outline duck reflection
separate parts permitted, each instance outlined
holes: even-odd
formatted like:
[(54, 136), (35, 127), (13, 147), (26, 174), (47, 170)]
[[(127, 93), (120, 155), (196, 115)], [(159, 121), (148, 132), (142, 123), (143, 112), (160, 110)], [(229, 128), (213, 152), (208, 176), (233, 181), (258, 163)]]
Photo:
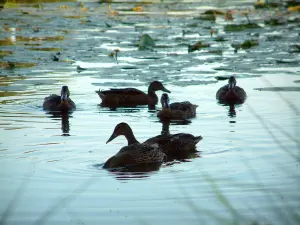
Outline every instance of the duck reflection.
[(182, 162), (184, 162), (188, 159), (199, 157), (199, 151), (196, 150), (196, 145), (199, 141), (203, 139), (202, 136), (195, 136), (191, 134), (185, 133), (170, 134), (170, 130), (169, 129), (170, 125), (170, 121), (163, 121), (162, 124), (162, 129), (161, 134), (151, 138), (145, 141), (143, 144), (154, 145), (158, 145), (163, 152), (167, 155), (167, 162), (172, 162), (170, 161), (178, 160)]
[(117, 180), (122, 180), (141, 179), (145, 179), (150, 177), (153, 172), (158, 171), (160, 168), (161, 164), (157, 163), (151, 163), (147, 164), (143, 164), (130, 166), (118, 168), (110, 169), (107, 170), (113, 175), (114, 175)]
[(236, 117), (235, 104), (231, 104), (229, 105), (228, 116), (232, 118)]
[(61, 120), (61, 124), (62, 136), (70, 136), (69, 131), (70, 133), (70, 128), (69, 117), (71, 116), (72, 112), (68, 111), (51, 111), (46, 113), (51, 115), (51, 118), (57, 119), (60, 118)]

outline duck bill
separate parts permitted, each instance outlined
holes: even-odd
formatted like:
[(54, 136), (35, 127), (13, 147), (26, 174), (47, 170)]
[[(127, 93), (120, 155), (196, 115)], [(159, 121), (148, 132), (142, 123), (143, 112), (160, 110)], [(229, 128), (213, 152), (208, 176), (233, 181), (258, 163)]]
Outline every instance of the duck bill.
[(167, 100), (166, 99), (163, 103), (163, 108), (169, 108), (169, 105)]
[(106, 144), (110, 142), (117, 137), (117, 136), (114, 132), (108, 140), (107, 140)]
[(66, 101), (67, 103), (68, 99), (68, 94), (66, 93), (62, 93), (61, 98), (62, 103), (64, 101)]
[(164, 87), (163, 86), (162, 91), (169, 93), (171, 93), (171, 91), (170, 91)]

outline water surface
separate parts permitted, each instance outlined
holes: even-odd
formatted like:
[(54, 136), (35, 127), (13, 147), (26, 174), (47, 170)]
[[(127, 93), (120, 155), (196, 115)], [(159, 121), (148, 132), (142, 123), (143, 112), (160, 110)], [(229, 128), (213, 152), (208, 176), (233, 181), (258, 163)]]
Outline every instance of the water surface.
[[(298, 224), (300, 220), (299, 171), (299, 143), (300, 129), (299, 54), (293, 51), (293, 46), (299, 43), (299, 23), (288, 23), (277, 27), (264, 25), (264, 21), (275, 14), (274, 10), (251, 11), (250, 19), (259, 24), (261, 28), (235, 32), (224, 32), (224, 25), (232, 23), (243, 23), (247, 21), (241, 11), (253, 8), (253, 1), (231, 1), (225, 5), (223, 1), (163, 4), (112, 3), (109, 8), (107, 4), (88, 1), (81, 5), (77, 2), (41, 3), (37, 8), (27, 4), (1, 9), (1, 52), (9, 51), (1, 56), (0, 87), (0, 152), (1, 168), (0, 172), (1, 188), (0, 200), (1, 224), (187, 224)], [(147, 107), (111, 110), (99, 106), (100, 100), (95, 91), (115, 87), (136, 87), (145, 91), (152, 80), (160, 80), (171, 91), (170, 98), (171, 102), (188, 100), (198, 105), (197, 116), (186, 124), (171, 123), (170, 133), (184, 132), (204, 136), (196, 147), (200, 152), (190, 159), (165, 163), (158, 170), (142, 173), (113, 173), (102, 169), (103, 163), (127, 143), (125, 138), (121, 137), (108, 144), (104, 144), (118, 122), (126, 122), (131, 126), (137, 139), (141, 142), (160, 133), (163, 126), (156, 117), (156, 111), (149, 111)], [(235, 75), (239, 86), (244, 88), (248, 96), (245, 103), (232, 108), (218, 104), (215, 98), (216, 91), (228, 81), (215, 78)], [(78, 109), (69, 115), (52, 114), (42, 110), (43, 98), (53, 93), (59, 94), (62, 85), (68, 85)], [(233, 21), (226, 21), (223, 16), (217, 16), (216, 22), (196, 19), (200, 12), (216, 6), (219, 10), (236, 9)], [(157, 44), (153, 51), (138, 51), (137, 40), (144, 33), (149, 34)], [(250, 49), (240, 49), (235, 53), (232, 44), (255, 38), (260, 44)], [(199, 41), (207, 43), (211, 46), (188, 54), (188, 45)], [(115, 48), (120, 50), (117, 60), (109, 55)], [(223, 36), (227, 41), (221, 42), (215, 40), (215, 36)], [(142, 12), (134, 12), (133, 7), (142, 6)], [(291, 19), (300, 17), (298, 13), (289, 15)], [(87, 70), (77, 72), (77, 65)], [(210, 37), (211, 26), (216, 32)], [(16, 64), (13, 69), (7, 61)]]

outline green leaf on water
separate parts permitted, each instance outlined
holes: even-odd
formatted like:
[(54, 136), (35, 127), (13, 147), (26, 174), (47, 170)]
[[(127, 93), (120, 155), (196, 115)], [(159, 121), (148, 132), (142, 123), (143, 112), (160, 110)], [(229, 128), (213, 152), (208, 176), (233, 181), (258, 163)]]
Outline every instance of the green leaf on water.
[(4, 8), (18, 8), (21, 6), (19, 4), (12, 2), (7, 2), (4, 4)]
[(253, 46), (257, 46), (259, 44), (257, 40), (248, 40), (244, 41), (241, 45), (242, 50), (243, 49), (247, 49), (253, 47)]
[(155, 45), (155, 43), (153, 39), (147, 34), (143, 34), (140, 39), (139, 44), (138, 42), (139, 50), (152, 49)]
[(248, 23), (246, 24), (230, 24), (226, 25), (225, 24), (224, 31), (233, 31), (231, 32), (238, 31), (242, 31), (248, 29), (261, 28), (258, 24), (254, 23)]

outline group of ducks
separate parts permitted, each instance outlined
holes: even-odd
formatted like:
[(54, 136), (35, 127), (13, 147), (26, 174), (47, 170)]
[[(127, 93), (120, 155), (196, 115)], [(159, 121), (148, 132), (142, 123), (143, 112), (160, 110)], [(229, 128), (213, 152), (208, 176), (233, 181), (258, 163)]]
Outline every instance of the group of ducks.
[[(106, 143), (108, 143), (117, 137), (124, 135), (128, 142), (128, 145), (121, 148), (120, 151), (110, 158), (104, 163), (103, 168), (111, 169), (114, 168), (121, 168), (139, 165), (146, 165), (153, 164), (159, 166), (169, 158), (176, 158), (176, 156), (183, 156), (196, 151), (196, 144), (203, 138), (200, 136), (195, 136), (191, 134), (185, 133), (170, 134), (168, 128), (164, 130), (161, 134), (151, 138), (142, 143), (137, 141), (130, 126), (125, 122), (117, 124), (112, 134)], [(113, 89), (101, 91), (96, 91), (102, 101), (100, 106), (113, 108), (122, 107), (133, 107), (139, 105), (148, 105), (152, 110), (158, 102), (156, 91), (162, 91), (167, 93), (163, 93), (160, 100), (162, 108), (156, 115), (163, 121), (178, 120), (195, 117), (197, 105), (192, 104), (188, 101), (180, 102), (169, 104), (169, 98), (168, 93), (171, 93), (160, 81), (152, 81), (149, 86), (147, 94), (135, 88), (131, 88)], [(231, 76), (226, 84), (217, 91), (216, 96), (220, 103), (235, 104), (240, 104), (244, 102), (247, 96), (245, 91), (240, 87), (236, 86), (236, 80), (234, 76)], [(67, 86), (63, 86), (61, 90), (60, 96), (54, 94), (44, 98), (43, 109), (53, 111), (71, 111), (76, 109), (76, 105), (70, 98), (70, 92)]]

